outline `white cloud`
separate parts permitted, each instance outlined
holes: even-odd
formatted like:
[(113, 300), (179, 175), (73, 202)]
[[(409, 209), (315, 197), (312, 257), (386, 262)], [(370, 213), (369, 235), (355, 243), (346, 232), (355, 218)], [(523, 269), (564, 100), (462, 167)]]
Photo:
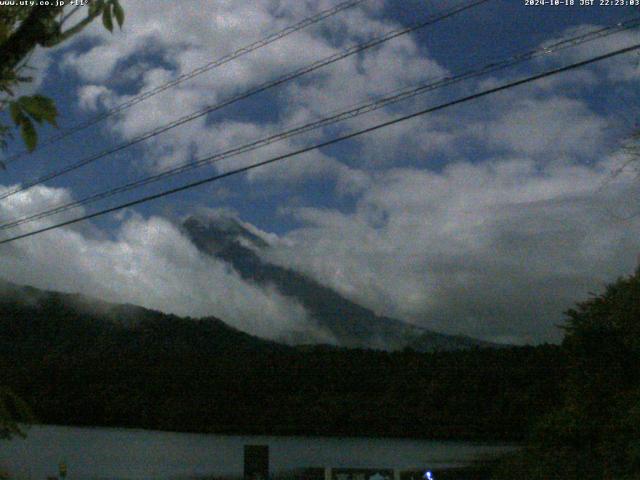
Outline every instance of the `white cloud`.
[(597, 168), (573, 165), (553, 166), (541, 170), (530, 160), (504, 160), (478, 165), (462, 163), (449, 166), (441, 173), (410, 169), (395, 170), (378, 176), (360, 200), (354, 213), (348, 214), (315, 208), (293, 208), (287, 211), (306, 224), (285, 237), (296, 247), (276, 246), (269, 259), (299, 269), (355, 300), (381, 313), (407, 319), (438, 331), (469, 334), (492, 340), (515, 338), (522, 342), (559, 339), (560, 333), (554, 326), (562, 321), (562, 311), (623, 272), (632, 272), (640, 245), (640, 217), (620, 223), (607, 208), (625, 203), (633, 193), (628, 183), (620, 182), (606, 191), (595, 193), (609, 171), (602, 164)]
[[(633, 268), (639, 247), (638, 192), (625, 177), (600, 190), (615, 162), (607, 158), (610, 119), (602, 113), (604, 96), (637, 80), (636, 56), (629, 56), (532, 84), (361, 137), (348, 153), (317, 151), (247, 174), (249, 188), (266, 188), (286, 183), (303, 191), (305, 181), (321, 179), (331, 186), (326, 195), (350, 196), (357, 204), (350, 214), (317, 206), (300, 208), (293, 202), (280, 210), (305, 224), (276, 242), (270, 258), (303, 271), (378, 312), (403, 318), (436, 330), (518, 341), (557, 339), (561, 311), (606, 281)], [(13, 255), (0, 255), (15, 279), (56, 289), (79, 290), (109, 299), (136, 303), (182, 314), (215, 314), (235, 325), (257, 333), (281, 332), (305, 312), (276, 294), (246, 284), (220, 262), (202, 258), (171, 224), (160, 218), (126, 218), (110, 239), (105, 232), (68, 229), (13, 245)], [(141, 0), (128, 4), (125, 30), (111, 35), (96, 21), (83, 35), (82, 51), (65, 46), (63, 65), (80, 75), (78, 104), (86, 110), (115, 105), (333, 4), (329, 1), (199, 1), (164, 2)], [(137, 167), (155, 171), (255, 140), (389, 91), (448, 74), (416, 38), (407, 36), (337, 63), (279, 89), (269, 103), (243, 103), (241, 111), (193, 121), (149, 141)], [(212, 72), (198, 76), (123, 113), (108, 126), (125, 140), (238, 92), (398, 26), (381, 18), (382, 0), (346, 12)], [(437, 104), (455, 94), (502, 84), (513, 72), (500, 74), (363, 116), (322, 132), (317, 132), (217, 163), (220, 172), (278, 155), (341, 132), (378, 123), (423, 104)], [(541, 68), (576, 61), (638, 41), (638, 33), (629, 32), (531, 62)], [(39, 202), (69, 199), (67, 190), (36, 189), (28, 196), (14, 196), (4, 213), (27, 210)], [(585, 25), (565, 31), (566, 36), (593, 27)], [(46, 255), (53, 247), (60, 251), (59, 259)]]
[[(540, 57), (537, 62), (543, 65), (573, 63), (635, 45), (640, 43), (640, 32), (633, 28), (570, 48), (564, 49), (550, 55)], [(597, 79), (601, 82), (637, 82), (640, 78), (640, 71), (638, 67), (638, 56), (637, 52), (627, 54), (596, 63), (588, 67), (594, 76), (584, 78), (588, 84), (593, 84), (593, 80)], [(601, 30), (602, 26), (586, 24), (567, 28), (558, 39), (548, 39), (542, 46), (552, 44), (563, 38), (569, 38), (593, 31)], [(576, 83), (575, 78), (565, 77), (559, 77), (571, 82), (575, 86), (579, 86), (580, 82)]]
[[(93, 26), (83, 35), (94, 39), (95, 45), (78, 53), (71, 47), (65, 57), (65, 64), (91, 85), (81, 88), (81, 108), (93, 108), (98, 99), (106, 105), (114, 105), (233, 51), (239, 47), (323, 9), (335, 6), (334, 2), (215, 2), (202, 9), (202, 2), (169, 2), (159, 8), (157, 2), (139, 1), (128, 6), (125, 29), (113, 35), (106, 33), (99, 25)], [(338, 107), (344, 107), (372, 96), (442, 74), (446, 71), (421, 50), (411, 36), (405, 36), (336, 63), (277, 90), (275, 109), (283, 112), (275, 123), (253, 118), (249, 121), (220, 120), (210, 124), (202, 117), (145, 142), (147, 153), (146, 167), (155, 170), (187, 161), (192, 153), (202, 156), (239, 143), (230, 139), (256, 140), (257, 135), (277, 132), (289, 125), (307, 121)], [(321, 26), (306, 29), (153, 97), (119, 115), (110, 127), (121, 137), (130, 139), (191, 112), (200, 110), (243, 90), (335, 53), (341, 49), (399, 26), (379, 18), (382, 2), (367, 2), (366, 7), (353, 8), (323, 22)], [(325, 158), (313, 164), (298, 165), (277, 175), (281, 181), (299, 182), (301, 178), (322, 177), (336, 160)], [(149, 66), (135, 84), (136, 92), (132, 93), (130, 84), (126, 95), (121, 95), (117, 78), (124, 76), (131, 61)], [(287, 151), (308, 141), (298, 140), (260, 154), (261, 160), (273, 151)], [(352, 127), (367, 123), (351, 121)], [(393, 148), (382, 138), (380, 144)], [(252, 104), (244, 102), (245, 108), (253, 108)], [(380, 118), (388, 118), (380, 111)], [(310, 138), (320, 138), (317, 133)]]
[[(171, 313), (200, 317), (213, 315), (242, 330), (268, 338), (280, 338), (292, 331), (299, 331), (327, 340), (309, 321), (303, 307), (268, 288), (264, 289), (244, 281), (227, 265), (199, 253), (193, 244), (171, 223), (159, 217), (141, 218), (135, 214), (125, 219), (111, 238), (98, 238), (85, 232), (64, 228), (1, 246), (0, 255), (3, 277), (14, 282), (59, 291), (78, 292), (109, 301), (134, 304)], [(20, 215), (35, 210), (44, 203), (49, 205), (69, 199), (69, 193), (63, 190), (39, 187), (10, 197), (0, 203), (0, 213), (3, 217)]]
[[(535, 157), (544, 162), (570, 158), (579, 158), (586, 159), (598, 153), (603, 140), (607, 123), (605, 119), (591, 111), (583, 101), (559, 96), (546, 96), (542, 98), (533, 98), (526, 96), (519, 98), (508, 97), (499, 99), (500, 104), (499, 117), (491, 121), (485, 121), (476, 126), (477, 135), (490, 145), (500, 148), (506, 148), (509, 154)], [(508, 100), (509, 107), (505, 107)]]
[(104, 86), (98, 85), (87, 85), (83, 87), (78, 91), (80, 107), (86, 110), (93, 111), (98, 110), (99, 106), (106, 104), (111, 95), (109, 89)]

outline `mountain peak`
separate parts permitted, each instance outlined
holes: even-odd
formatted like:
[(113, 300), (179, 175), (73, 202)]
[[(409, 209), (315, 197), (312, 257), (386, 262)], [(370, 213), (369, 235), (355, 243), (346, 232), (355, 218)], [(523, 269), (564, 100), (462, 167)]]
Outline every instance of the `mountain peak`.
[(214, 253), (233, 244), (239, 244), (249, 248), (263, 249), (269, 246), (267, 241), (235, 217), (227, 213), (219, 212), (214, 212), (206, 215), (190, 216), (183, 223), (183, 227), (192, 239), (196, 241), (201, 246), (206, 245), (207, 249), (210, 253)]
[(342, 346), (394, 350), (409, 347), (424, 351), (437, 350), (452, 350), (483, 345), (478, 340), (441, 334), (417, 327), (397, 319), (379, 316), (372, 310), (345, 297), (338, 292), (301, 272), (271, 263), (259, 253), (270, 245), (264, 238), (267, 234), (260, 235), (260, 231), (230, 215), (217, 212), (213, 215), (202, 217), (189, 217), (182, 227), (199, 250), (228, 264), (245, 280), (255, 284), (275, 289), (280, 294), (302, 305), (321, 331), (326, 332)]

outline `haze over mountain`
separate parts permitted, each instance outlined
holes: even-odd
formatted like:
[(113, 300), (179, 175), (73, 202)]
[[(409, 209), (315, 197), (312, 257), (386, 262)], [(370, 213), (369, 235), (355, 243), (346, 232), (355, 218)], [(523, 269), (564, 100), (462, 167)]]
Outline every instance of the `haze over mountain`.
[(209, 317), (198, 319), (168, 314), (134, 305), (112, 303), (78, 294), (72, 294), (43, 290), (28, 286), (20, 286), (0, 279), (0, 354), (6, 354), (27, 338), (42, 351), (85, 350), (111, 336), (120, 339), (134, 349), (142, 348), (139, 338), (152, 339), (155, 347), (175, 351), (197, 352), (202, 355), (229, 352), (238, 353), (254, 351), (282, 351), (291, 348), (286, 346), (239, 331), (216, 317)]
[[(450, 350), (490, 344), (467, 337), (440, 334), (396, 319), (378, 315), (373, 311), (346, 298), (336, 291), (300, 272), (269, 262), (265, 255), (270, 247), (268, 239), (253, 231), (231, 215), (217, 213), (205, 216), (191, 216), (183, 222), (183, 230), (200, 251), (227, 263), (240, 274), (243, 279), (263, 287), (271, 286), (284, 296), (296, 301), (304, 307), (320, 331), (325, 332), (340, 346), (395, 350), (409, 347), (420, 351), (441, 350)], [(294, 343), (312, 343), (318, 340), (298, 332), (292, 332), (288, 340)]]
[(491, 348), (429, 353), (350, 349), (322, 345), (293, 347), (258, 338), (234, 329), (215, 317), (199, 319), (177, 316), (134, 306), (102, 302), (85, 296), (54, 292), (0, 282), (0, 379), (30, 405), (39, 422), (53, 424), (122, 427), (229, 434), (394, 436), (447, 439), (521, 439), (531, 416), (543, 414), (558, 403), (558, 387), (562, 384), (563, 354), (558, 346)]

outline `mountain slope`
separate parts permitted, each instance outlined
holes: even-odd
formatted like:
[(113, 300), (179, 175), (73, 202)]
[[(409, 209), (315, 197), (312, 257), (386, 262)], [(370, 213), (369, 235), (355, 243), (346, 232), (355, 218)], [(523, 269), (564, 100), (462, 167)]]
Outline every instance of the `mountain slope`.
[(168, 315), (134, 306), (109, 304), (84, 297), (0, 283), (0, 383), (14, 391), (31, 406), (38, 421), (53, 424), (145, 428), (161, 430), (245, 434), (394, 436), (451, 439), (512, 439), (521, 437), (532, 415), (540, 415), (557, 405), (564, 363), (561, 349), (553, 346), (458, 350), (454, 352), (422, 353), (408, 351), (392, 352), (319, 346), (291, 347), (253, 337), (238, 331), (213, 318), (199, 320)]
[(267, 242), (246, 228), (234, 218), (223, 215), (207, 218), (189, 216), (183, 223), (183, 230), (201, 251), (228, 263), (246, 280), (262, 285), (273, 285), (281, 294), (294, 299), (303, 305), (320, 328), (328, 332), (343, 346), (395, 350), (409, 347), (420, 351), (451, 350), (476, 346), (486, 346), (490, 344), (467, 337), (446, 335), (420, 328), (392, 318), (377, 315), (371, 310), (347, 299), (334, 290), (321, 284), (299, 272), (266, 262), (255, 252), (270, 248)]
[(150, 356), (156, 351), (191, 352), (207, 355), (263, 351), (277, 351), (288, 350), (286, 346), (250, 335), (235, 329), (215, 317), (196, 319), (167, 314), (133, 305), (109, 303), (81, 295), (47, 291), (0, 281), (0, 352), (9, 352), (25, 338), (37, 338), (39, 349), (70, 353), (100, 344), (102, 339), (109, 337), (122, 348), (133, 350), (144, 348)]

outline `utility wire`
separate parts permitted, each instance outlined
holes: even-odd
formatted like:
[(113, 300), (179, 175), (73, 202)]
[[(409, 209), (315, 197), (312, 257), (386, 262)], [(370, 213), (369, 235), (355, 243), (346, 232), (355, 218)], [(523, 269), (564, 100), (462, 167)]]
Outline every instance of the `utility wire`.
[(147, 177), (52, 208), (48, 210), (14, 219), (0, 225), (0, 230), (4, 230), (70, 210), (121, 193), (194, 169), (261, 148), (272, 143), (335, 123), (356, 117), (409, 98), (472, 78), (501, 70), (519, 63), (609, 36), (640, 25), (640, 16), (634, 18), (572, 37), (489, 64), (481, 68), (442, 78), (437, 81), (420, 85), (416, 87), (397, 90), (372, 101), (361, 103), (357, 106), (303, 125), (221, 152), (193, 162), (188, 162)]
[[(35, 150), (55, 143), (62, 139), (81, 131), (102, 121), (143, 101), (199, 75), (230, 62), (235, 59), (263, 47), (336, 14), (362, 3), (368, 0), (350, 0), (341, 3), (332, 8), (327, 9), (285, 28), (251, 44), (241, 47), (233, 52), (201, 66), (170, 81), (157, 86), (131, 98), (88, 120), (69, 127), (64, 130), (52, 135), (43, 141), (39, 142)], [(28, 155), (34, 151), (25, 150), (5, 158), (3, 162), (7, 164)]]
[(205, 184), (210, 183), (260, 167), (344, 141), (353, 138), (430, 113), (448, 108), (509, 89), (591, 64), (640, 49), (640, 43), (634, 45), (562, 67), (550, 70), (496, 87), (492, 88), (410, 114), (406, 115), (326, 141), (285, 154), (273, 157), (263, 161), (209, 177), (158, 193), (144, 197), (96, 212), (5, 239), (0, 241), (0, 245), (8, 243), (90, 219), (180, 192)]
[(127, 142), (76, 162), (57, 171), (52, 172), (0, 194), (1, 200), (40, 184), (71, 172), (106, 156), (120, 151), (193, 120), (223, 108), (231, 104), (270, 89), (323, 67), (355, 54), (379, 45), (398, 37), (433, 24), (491, 0), (473, 0), (460, 7), (456, 7), (436, 17), (430, 17), (424, 21), (402, 28), (394, 30), (361, 44), (356, 45), (287, 74), (273, 81), (266, 82), (254, 88), (216, 104), (201, 109), (141, 135)]

